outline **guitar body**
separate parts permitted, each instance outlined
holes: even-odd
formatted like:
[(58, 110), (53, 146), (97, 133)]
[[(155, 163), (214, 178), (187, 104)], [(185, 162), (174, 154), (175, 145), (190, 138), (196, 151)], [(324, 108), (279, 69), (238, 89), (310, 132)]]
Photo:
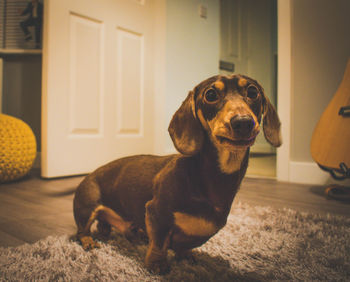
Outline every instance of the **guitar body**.
[(349, 58), (343, 79), (337, 91), (329, 104), (323, 113), (313, 133), (311, 143), (311, 155), (315, 162), (324, 167), (331, 169), (339, 169), (340, 163), (344, 163), (350, 168), (350, 121), (349, 110), (345, 110), (345, 114), (341, 115), (339, 114), (339, 110), (343, 107), (350, 106), (350, 60)]

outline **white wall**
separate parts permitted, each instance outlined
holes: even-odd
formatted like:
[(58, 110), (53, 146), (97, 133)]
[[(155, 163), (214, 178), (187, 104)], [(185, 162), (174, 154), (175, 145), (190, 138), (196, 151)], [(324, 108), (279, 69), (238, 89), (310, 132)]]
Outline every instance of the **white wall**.
[[(320, 117), (336, 91), (343, 76), (347, 60), (350, 56), (350, 0), (297, 0), (289, 1), (279, 0), (279, 6), (279, 29), (288, 26), (284, 21), (283, 15), (287, 16), (285, 8), (290, 10), (290, 35), (288, 39), (288, 29), (283, 33), (279, 30), (279, 88), (278, 95), (280, 116), (282, 116), (282, 125), (284, 132), (284, 145), (279, 151), (278, 163), (279, 179), (294, 182), (320, 184), (334, 182), (327, 173), (323, 172), (311, 158), (310, 149), (310, 144), (313, 131)], [(284, 73), (280, 70), (290, 63), (290, 69)], [(288, 73), (289, 78), (284, 75)], [(290, 47), (290, 51), (286, 50)]]
[(292, 113), (293, 121), (292, 126), (291, 157), (292, 161), (311, 162), (310, 145), (312, 133), (322, 113), (332, 98), (342, 79), (347, 61), (350, 56), (350, 0), (293, 0), (292, 52), (293, 58), (293, 102)]
[[(164, 131), (165, 145), (165, 154), (175, 150), (167, 132), (167, 128), (172, 116), (185, 98), (190, 90), (197, 84), (210, 76), (218, 74), (219, 54), (219, 1), (215, 0), (166, 0), (166, 57), (165, 109)], [(207, 18), (201, 18), (198, 11), (200, 3), (207, 7)]]

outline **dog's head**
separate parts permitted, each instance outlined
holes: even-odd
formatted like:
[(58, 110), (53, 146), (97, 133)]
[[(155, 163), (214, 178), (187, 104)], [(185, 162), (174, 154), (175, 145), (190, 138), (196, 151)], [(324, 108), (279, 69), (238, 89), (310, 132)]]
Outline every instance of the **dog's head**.
[(198, 85), (190, 92), (181, 106), (174, 115), (169, 126), (169, 133), (177, 150), (181, 153), (187, 155), (193, 155), (201, 150), (206, 134), (216, 148), (234, 151), (246, 149), (254, 144), (256, 137), (260, 131), (260, 127), (261, 119), (265, 137), (268, 142), (276, 147), (281, 146), (280, 126), (280, 122), (276, 111), (265, 94), (263, 89), (258, 82), (246, 76), (241, 75), (223, 76), (220, 75), (209, 78)]

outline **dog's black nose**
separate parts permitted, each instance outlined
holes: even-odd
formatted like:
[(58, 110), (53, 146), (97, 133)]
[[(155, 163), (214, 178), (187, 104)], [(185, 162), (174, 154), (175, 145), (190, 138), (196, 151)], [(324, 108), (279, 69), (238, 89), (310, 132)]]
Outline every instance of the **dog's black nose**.
[(235, 115), (230, 121), (234, 134), (238, 137), (245, 139), (245, 138), (249, 138), (251, 133), (255, 126), (255, 122), (253, 118), (249, 115)]

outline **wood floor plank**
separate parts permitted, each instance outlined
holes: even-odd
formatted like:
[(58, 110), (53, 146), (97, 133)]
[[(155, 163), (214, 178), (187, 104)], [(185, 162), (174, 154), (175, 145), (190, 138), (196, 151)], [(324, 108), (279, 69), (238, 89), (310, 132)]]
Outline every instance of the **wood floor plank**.
[[(32, 201), (32, 199), (27, 199), (19, 198), (9, 194), (2, 194), (0, 202), (1, 202), (0, 209), (0, 218), (18, 218), (22, 219), (31, 218), (35, 218), (39, 217), (44, 214), (49, 214), (63, 212), (68, 211), (72, 211), (72, 197), (65, 199), (44, 199)], [(35, 194), (33, 197), (37, 197)]]
[(248, 201), (263, 205), (269, 205), (280, 208), (291, 208), (296, 210), (313, 212), (316, 213), (328, 213), (346, 216), (350, 216), (350, 202), (344, 202), (332, 200), (325, 197), (324, 191), (325, 187), (312, 185), (305, 185), (281, 182), (269, 179), (256, 179), (246, 178), (243, 182), (240, 190), (237, 195), (237, 199), (241, 199), (244, 201)]
[(24, 244), (26, 242), (15, 237), (7, 233), (0, 230), (0, 246), (5, 247), (13, 247)]

